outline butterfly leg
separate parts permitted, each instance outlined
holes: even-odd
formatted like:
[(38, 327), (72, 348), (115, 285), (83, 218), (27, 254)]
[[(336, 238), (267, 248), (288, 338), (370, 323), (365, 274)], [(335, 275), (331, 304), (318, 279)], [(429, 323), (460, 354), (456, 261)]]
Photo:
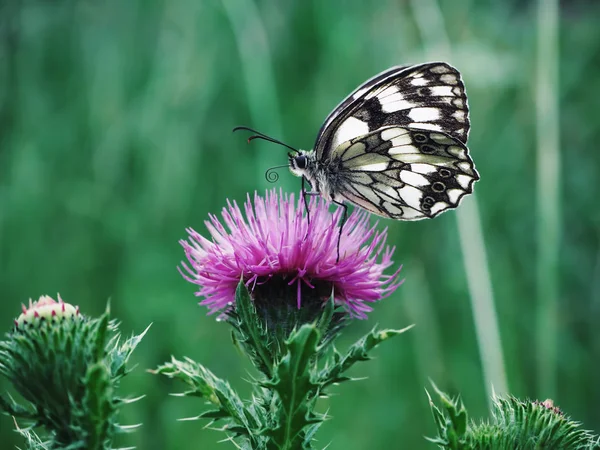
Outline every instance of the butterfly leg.
[[(307, 215), (308, 224), (310, 225), (310, 212), (308, 200), (308, 196), (318, 196), (321, 194), (318, 192), (312, 192), (306, 191), (305, 186), (305, 179), (306, 178), (302, 177), (302, 194), (304, 202)], [(308, 230), (307, 228), (307, 233), (304, 239), (305, 241), (308, 236)]]
[(347, 219), (348, 207), (345, 203), (336, 201), (337, 200), (333, 200), (333, 202), (343, 208), (343, 212), (339, 230), (337, 245), (337, 256), (336, 263), (338, 263), (340, 258), (340, 244), (342, 232), (344, 226)]
[(306, 191), (305, 184), (306, 179), (305, 179), (304, 175), (301, 180), (301, 186), (302, 194), (304, 202), (307, 215), (308, 224), (310, 224), (310, 213), (307, 196), (309, 193)]

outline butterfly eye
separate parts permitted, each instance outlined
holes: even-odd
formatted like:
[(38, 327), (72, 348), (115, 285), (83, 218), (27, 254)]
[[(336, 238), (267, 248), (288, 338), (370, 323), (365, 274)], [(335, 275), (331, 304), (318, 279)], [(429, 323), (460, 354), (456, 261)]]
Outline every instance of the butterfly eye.
[(298, 168), (300, 169), (304, 169), (306, 168), (307, 160), (306, 156), (302, 155), (295, 157), (295, 161)]

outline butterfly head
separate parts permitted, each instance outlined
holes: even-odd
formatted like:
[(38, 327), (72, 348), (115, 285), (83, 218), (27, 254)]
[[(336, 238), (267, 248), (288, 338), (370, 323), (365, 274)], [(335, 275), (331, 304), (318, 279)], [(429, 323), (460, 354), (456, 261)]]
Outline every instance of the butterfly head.
[(291, 172), (296, 176), (300, 177), (304, 177), (308, 179), (312, 179), (314, 175), (314, 171), (316, 163), (314, 152), (310, 151), (298, 150), (297, 153), (288, 153), (289, 161), (289, 167)]
[(247, 127), (236, 127), (232, 131), (244, 130), (256, 133), (248, 138), (248, 142), (256, 139), (260, 139), (275, 143), (291, 150), (288, 154), (288, 165), (270, 167), (265, 174), (267, 181), (272, 182), (276, 182), (279, 178), (275, 170), (288, 166), (291, 172), (296, 176), (306, 178), (311, 184), (315, 177), (317, 165), (316, 153), (312, 151), (299, 150), (269, 136)]
[(288, 153), (290, 171), (297, 176), (302, 176), (306, 170), (308, 162), (307, 157), (304, 151), (301, 150), (296, 153)]

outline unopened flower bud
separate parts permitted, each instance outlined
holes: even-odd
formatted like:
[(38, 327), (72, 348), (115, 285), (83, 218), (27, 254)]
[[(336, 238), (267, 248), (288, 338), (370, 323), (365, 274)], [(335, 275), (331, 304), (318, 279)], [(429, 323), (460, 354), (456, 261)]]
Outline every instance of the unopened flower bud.
[(15, 320), (15, 325), (16, 329), (25, 329), (31, 326), (38, 326), (45, 322), (66, 320), (80, 315), (79, 308), (63, 301), (58, 294), (58, 302), (49, 296), (41, 296), (38, 301), (34, 302), (30, 299), (29, 304), (29, 308), (22, 304), (22, 312), (19, 317)]

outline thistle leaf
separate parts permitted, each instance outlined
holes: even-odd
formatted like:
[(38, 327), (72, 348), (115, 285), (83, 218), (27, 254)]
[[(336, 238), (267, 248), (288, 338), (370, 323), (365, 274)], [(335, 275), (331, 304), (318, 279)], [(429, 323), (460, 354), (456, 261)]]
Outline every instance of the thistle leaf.
[(237, 434), (244, 435), (258, 446), (257, 432), (262, 426), (256, 415), (248, 410), (238, 395), (227, 382), (219, 378), (202, 365), (188, 358), (183, 361), (172, 358), (171, 362), (161, 365), (151, 373), (162, 374), (170, 378), (175, 378), (184, 382), (191, 389), (182, 394), (186, 396), (202, 397), (217, 407), (198, 416), (197, 418), (208, 418), (214, 420), (226, 420), (225, 429), (235, 429)]
[(330, 326), (332, 318), (334, 313), (335, 307), (334, 298), (335, 300), (333, 289), (331, 295), (324, 307), (323, 311), (317, 322), (318, 329), (321, 336), (326, 336)]
[(235, 300), (235, 313), (231, 315), (229, 321), (234, 327), (236, 334), (234, 337), (235, 342), (243, 347), (246, 353), (259, 371), (270, 377), (272, 373), (273, 364), (272, 349), (269, 349), (270, 337), (256, 310), (255, 306), (245, 285), (241, 279), (236, 289)]
[(7, 394), (0, 394), (0, 409), (6, 413), (14, 417), (22, 418), (31, 420), (35, 420), (36, 414), (18, 403)]
[(351, 379), (342, 374), (345, 372), (357, 362), (370, 359), (369, 354), (371, 350), (382, 342), (392, 337), (403, 333), (413, 327), (412, 325), (400, 330), (393, 330), (389, 329), (377, 331), (375, 328), (350, 347), (343, 357), (336, 350), (333, 355), (327, 362), (324, 368), (319, 372), (318, 379), (319, 385), (322, 391), (328, 386), (335, 383), (339, 383)]
[(115, 335), (115, 339), (110, 339), (113, 345), (109, 345), (109, 356), (111, 376), (116, 378), (120, 378), (126, 375), (129, 371), (126, 370), (126, 364), (133, 352), (145, 336), (151, 325), (149, 325), (143, 332), (137, 335), (133, 335), (120, 346), (118, 346), (118, 340), (119, 334)]

